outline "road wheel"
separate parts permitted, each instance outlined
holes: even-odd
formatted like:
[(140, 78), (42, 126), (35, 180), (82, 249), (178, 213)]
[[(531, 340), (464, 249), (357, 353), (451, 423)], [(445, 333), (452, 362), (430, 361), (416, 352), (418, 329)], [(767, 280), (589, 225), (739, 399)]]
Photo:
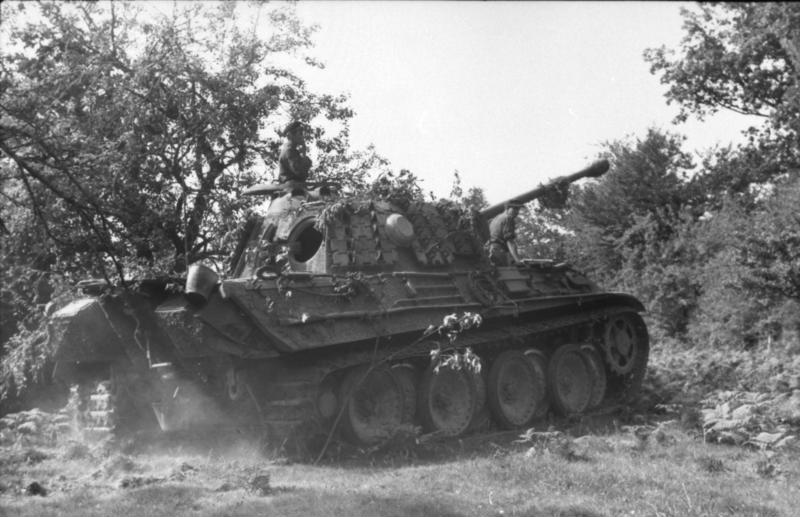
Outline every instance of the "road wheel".
[(545, 403), (546, 395), (546, 375), (544, 369), (540, 369), (538, 363), (529, 359), (525, 354), (519, 351), (510, 350), (502, 353), (495, 359), (489, 371), (488, 386), (488, 398), (489, 406), (495, 419), (505, 428), (512, 429), (521, 427), (529, 423)]
[(418, 408), (423, 425), (426, 431), (439, 433), (448, 436), (457, 436), (463, 434), (474, 420), (478, 403), (475, 385), (470, 372), (443, 366), (436, 371), (433, 367), (427, 369), (421, 380), (418, 396)]
[(547, 386), (546, 378), (547, 366), (548, 362), (546, 356), (541, 350), (535, 349), (530, 349), (525, 351), (525, 355), (528, 360), (534, 363), (534, 367), (539, 371), (543, 373), (545, 380), (545, 396), (533, 416), (533, 421), (543, 419), (547, 414), (551, 406), (549, 390)]
[(591, 409), (598, 407), (605, 397), (607, 385), (607, 377), (604, 364), (599, 353), (595, 347), (590, 345), (581, 345), (581, 353), (583, 353), (588, 368), (592, 375), (593, 383), (591, 396), (588, 408)]
[(469, 427), (470, 430), (482, 429), (488, 427), (491, 421), (491, 415), (487, 403), (487, 385), (483, 371), (481, 372), (473, 372), (469, 372), (475, 389), (476, 397), (476, 408), (473, 420)]
[(417, 404), (417, 392), (416, 388), (418, 380), (418, 375), (413, 365), (406, 363), (403, 363), (392, 366), (392, 371), (400, 384), (404, 397), (404, 402), (403, 423), (408, 424), (413, 424), (415, 420)]
[(402, 386), (390, 368), (381, 366), (371, 369), (364, 366), (352, 369), (345, 377), (343, 382), (341, 399), (345, 405), (344, 413), (342, 417), (342, 428), (346, 437), (355, 444), (363, 446), (377, 445), (391, 438), (403, 421), (405, 405)]
[(550, 359), (548, 367), (548, 381), (552, 401), (557, 411), (563, 415), (570, 415), (582, 413), (587, 409), (592, 398), (593, 376), (586, 359), (579, 345), (571, 344), (566, 344), (559, 346)]

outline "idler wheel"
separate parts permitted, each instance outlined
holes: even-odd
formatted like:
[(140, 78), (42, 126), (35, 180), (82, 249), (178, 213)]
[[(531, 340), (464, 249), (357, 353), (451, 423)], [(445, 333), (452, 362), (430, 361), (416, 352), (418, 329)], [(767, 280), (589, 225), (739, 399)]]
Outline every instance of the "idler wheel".
[(605, 358), (605, 362), (612, 374), (608, 380), (609, 391), (615, 394), (619, 393), (626, 397), (634, 396), (638, 393), (645, 374), (649, 352), (649, 338), (646, 326), (640, 315), (633, 311), (610, 316), (603, 329), (603, 337), (602, 346)]
[(413, 424), (416, 415), (417, 397), (416, 388), (418, 380), (418, 375), (413, 365), (406, 363), (403, 363), (392, 366), (392, 371), (400, 384), (404, 397), (404, 402), (403, 423)]
[(487, 405), (487, 386), (483, 371), (479, 372), (471, 371), (469, 373), (472, 380), (476, 395), (476, 408), (474, 416), (469, 428), (472, 430), (479, 429), (489, 426), (491, 415)]
[(600, 355), (595, 347), (590, 345), (582, 345), (581, 350), (586, 361), (586, 364), (592, 376), (593, 382), (592, 392), (588, 408), (591, 409), (598, 407), (605, 397), (607, 386), (607, 377), (604, 364)]
[(475, 383), (470, 372), (443, 366), (436, 373), (433, 367), (428, 368), (422, 377), (418, 397), (418, 410), (425, 430), (429, 432), (436, 432), (448, 436), (457, 436), (463, 434), (468, 429), (475, 418), (476, 409), (478, 404)]
[(512, 429), (521, 427), (530, 422), (545, 403), (546, 395), (546, 376), (545, 371), (538, 362), (531, 360), (522, 352), (513, 350), (502, 352), (494, 361), (490, 369), (488, 380), (488, 400), (491, 411), (496, 420), (505, 428)]
[(603, 343), (607, 362), (613, 372), (622, 375), (630, 373), (634, 368), (641, 352), (640, 337), (634, 316), (639, 316), (634, 314), (619, 314), (611, 317), (605, 326)]
[(346, 376), (342, 384), (342, 400), (346, 406), (342, 418), (342, 430), (347, 438), (358, 445), (370, 446), (384, 442), (390, 438), (403, 421), (405, 407), (402, 385), (389, 367), (379, 366), (372, 369), (364, 366), (352, 369)]
[(592, 398), (592, 390), (594, 381), (592, 372), (587, 364), (587, 360), (579, 345), (567, 344), (559, 347), (551, 357), (548, 367), (548, 381), (553, 404), (560, 414), (565, 415), (579, 414), (585, 411), (588, 407)]

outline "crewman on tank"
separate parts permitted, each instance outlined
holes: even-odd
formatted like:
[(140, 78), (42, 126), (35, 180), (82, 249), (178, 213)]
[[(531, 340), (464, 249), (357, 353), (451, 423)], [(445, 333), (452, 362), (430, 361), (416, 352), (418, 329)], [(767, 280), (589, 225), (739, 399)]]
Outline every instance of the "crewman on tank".
[(284, 139), (280, 151), (278, 169), (278, 183), (297, 182), (305, 182), (308, 178), (311, 165), (311, 160), (307, 155), (307, 150), (305, 140), (305, 126), (302, 122), (296, 121), (292, 121), (286, 127), (283, 133)]
[(490, 238), (486, 245), (488, 252), (490, 263), (496, 266), (507, 266), (513, 263), (520, 263), (520, 258), (516, 243), (516, 219), (520, 210), (524, 205), (523, 203), (511, 201), (506, 203), (504, 212), (493, 218), (489, 224), (489, 228)]

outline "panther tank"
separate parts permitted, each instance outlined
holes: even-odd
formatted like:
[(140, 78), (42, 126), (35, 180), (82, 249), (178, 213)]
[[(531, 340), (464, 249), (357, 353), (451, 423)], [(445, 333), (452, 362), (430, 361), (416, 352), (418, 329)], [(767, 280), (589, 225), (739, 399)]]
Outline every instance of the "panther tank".
[[(454, 437), (482, 428), (527, 428), (549, 414), (578, 415), (625, 402), (640, 386), (647, 365), (649, 345), (642, 304), (629, 294), (606, 292), (570, 265), (543, 259), (527, 259), (509, 266), (492, 266), (484, 249), (490, 219), (503, 211), (503, 203), (478, 211), (466, 211), (453, 203), (395, 199), (390, 195), (371, 198), (339, 196), (327, 186), (311, 183), (259, 184), (243, 194), (263, 197), (266, 209), (248, 222), (225, 274), (205, 264), (192, 264), (183, 278), (147, 279), (125, 289), (87, 280), (80, 285), (86, 295), (55, 312), (51, 322), (57, 376), (76, 389), (85, 426), (98, 432), (138, 428), (150, 420), (162, 430), (191, 430), (207, 426), (263, 429), (277, 446), (300, 437), (341, 437), (360, 446), (376, 446), (405, 429)], [(572, 181), (605, 173), (609, 162), (602, 161), (508, 200), (520, 203), (564, 194)]]

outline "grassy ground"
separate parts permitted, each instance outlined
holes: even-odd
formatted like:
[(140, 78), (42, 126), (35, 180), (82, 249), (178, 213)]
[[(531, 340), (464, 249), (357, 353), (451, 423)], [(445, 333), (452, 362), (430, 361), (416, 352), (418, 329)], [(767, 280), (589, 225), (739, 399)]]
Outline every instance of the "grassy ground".
[[(653, 355), (645, 389), (637, 407), (578, 421), (549, 421), (556, 434), (541, 428), (524, 440), (516, 433), (487, 433), (445, 442), (401, 443), (380, 454), (365, 455), (335, 447), (322, 463), (292, 463), (276, 455), (265, 454), (258, 446), (233, 437), (188, 441), (147, 441), (113, 447), (89, 443), (62, 443), (58, 448), (22, 435), (0, 447), (0, 516), (252, 516), (359, 516), (562, 516), (581, 517), (618, 516), (796, 516), (800, 507), (800, 451), (797, 446), (776, 452), (703, 442), (699, 416), (700, 400), (716, 390), (747, 389), (778, 398), (799, 391), (800, 365), (795, 348), (778, 354), (774, 350), (763, 356), (719, 352), (703, 357), (692, 351), (663, 351)], [(779, 417), (763, 410), (756, 431)], [(675, 415), (658, 414), (658, 403), (680, 407)], [(791, 416), (792, 434), (798, 435), (796, 411)]]
[[(463, 440), (401, 448), (381, 455), (344, 457), (318, 465), (293, 463), (259, 454), (257, 448), (246, 443), (187, 448), (179, 446), (146, 447), (126, 453), (74, 444), (57, 448), (14, 446), (0, 449), (0, 516), (158, 516), (162, 515), (297, 516), (303, 515), (450, 516), (518, 515), (533, 516), (793, 516), (800, 505), (800, 453), (788, 451), (775, 454), (735, 447), (706, 444), (674, 422), (648, 427), (621, 428), (609, 419), (563, 427), (564, 435), (539, 434), (520, 444), (515, 433), (484, 434)], [(35, 480), (47, 491), (47, 496), (25, 494)]]

